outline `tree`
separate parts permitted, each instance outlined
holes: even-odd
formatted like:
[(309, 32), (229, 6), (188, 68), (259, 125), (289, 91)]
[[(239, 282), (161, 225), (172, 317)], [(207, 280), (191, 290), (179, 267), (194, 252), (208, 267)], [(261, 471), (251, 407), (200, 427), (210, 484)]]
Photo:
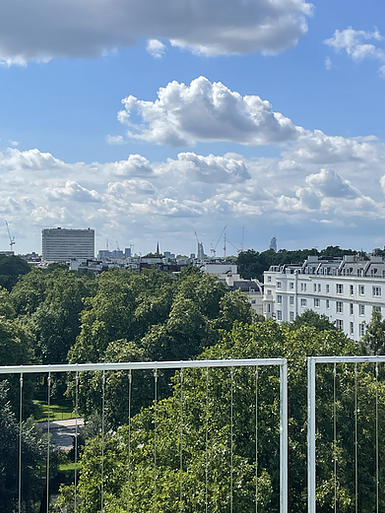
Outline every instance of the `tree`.
[(19, 277), (29, 273), (31, 270), (31, 266), (24, 260), (17, 256), (7, 256), (3, 254), (0, 254), (0, 286), (5, 288), (10, 291), (15, 285)]
[[(1, 454), (0, 477), (0, 513), (8, 513), (16, 510), (18, 494), (18, 468), (19, 434), (19, 427), (8, 397), (8, 385), (6, 381), (1, 381), (0, 386), (0, 450)], [(41, 477), (41, 470), (43, 469), (47, 450), (47, 444), (32, 419), (23, 422), (22, 429), (22, 487), (23, 511), (34, 511), (35, 502), (41, 497), (44, 486), (44, 482)]]
[[(210, 511), (226, 511), (229, 503), (230, 477), (230, 461), (233, 461), (233, 503), (235, 511), (255, 511), (255, 368), (233, 370), (233, 453), (230, 444), (231, 420), (231, 373), (229, 369), (210, 370), (207, 378), (205, 369), (184, 369), (182, 390), (180, 374), (176, 372), (173, 395), (157, 403), (157, 431), (154, 430), (155, 405), (145, 409), (133, 419), (130, 428), (123, 426), (115, 436), (107, 436), (105, 448), (105, 503), (106, 513), (127, 511), (145, 512), (157, 507), (158, 511), (180, 512), (179, 491), (182, 482), (183, 510), (194, 512), (205, 511), (205, 475), (208, 461), (208, 494)], [(289, 511), (306, 513), (307, 408), (307, 371), (305, 357), (311, 355), (356, 354), (360, 347), (338, 330), (321, 331), (311, 326), (292, 330), (271, 321), (249, 325), (235, 325), (230, 332), (222, 332), (221, 342), (209, 348), (201, 355), (201, 359), (289, 357), (289, 480), (290, 484)], [(375, 489), (372, 459), (375, 433), (373, 419), (375, 388), (372, 369), (363, 366), (359, 369), (357, 382), (353, 369), (339, 368), (337, 372), (338, 396), (338, 511), (349, 513), (354, 511), (354, 418), (352, 410), (356, 385), (359, 396), (360, 489), (359, 496), (360, 511), (367, 513), (372, 509), (370, 498)], [(258, 382), (258, 465), (259, 511), (275, 513), (279, 511), (279, 373), (275, 369), (260, 368)], [(329, 512), (333, 494), (333, 369), (326, 365), (317, 369), (317, 445), (318, 449), (317, 486), (318, 512)], [(79, 513), (96, 513), (100, 497), (100, 481), (101, 441), (100, 436), (88, 444), (81, 463), (83, 471), (79, 484)], [(385, 412), (385, 385), (380, 381), (378, 388), (379, 407), (381, 412)], [(180, 441), (182, 445), (182, 473), (180, 473)], [(155, 436), (157, 451), (157, 462), (155, 468), (154, 457)], [(128, 475), (128, 451), (130, 439), (130, 471)], [(385, 507), (384, 498), (380, 497), (380, 511)], [(380, 462), (385, 455), (385, 450), (380, 447)], [(182, 435), (180, 439), (182, 417)]]
[(312, 310), (307, 310), (301, 315), (297, 316), (295, 320), (289, 324), (288, 323), (289, 329), (296, 330), (303, 326), (307, 327), (312, 326), (318, 331), (337, 330), (335, 323), (330, 321), (328, 317), (324, 314), (320, 315)]
[(371, 321), (366, 327), (365, 333), (361, 340), (363, 346), (370, 354), (379, 355), (385, 354), (385, 321), (382, 317), (381, 311), (381, 307), (373, 307)]

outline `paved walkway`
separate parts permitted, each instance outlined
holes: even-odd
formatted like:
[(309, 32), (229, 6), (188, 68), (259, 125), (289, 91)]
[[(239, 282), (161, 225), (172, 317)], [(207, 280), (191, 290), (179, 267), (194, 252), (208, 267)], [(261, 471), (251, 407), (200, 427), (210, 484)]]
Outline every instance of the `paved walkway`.
[[(59, 449), (68, 450), (73, 447), (73, 437), (76, 432), (76, 420), (74, 417), (73, 419), (61, 420), (50, 421), (49, 429), (52, 434), (51, 442), (56, 445)], [(40, 428), (44, 431), (42, 432), (47, 432), (48, 428), (48, 421), (38, 423)], [(78, 429), (84, 425), (84, 418), (78, 418), (77, 421)]]

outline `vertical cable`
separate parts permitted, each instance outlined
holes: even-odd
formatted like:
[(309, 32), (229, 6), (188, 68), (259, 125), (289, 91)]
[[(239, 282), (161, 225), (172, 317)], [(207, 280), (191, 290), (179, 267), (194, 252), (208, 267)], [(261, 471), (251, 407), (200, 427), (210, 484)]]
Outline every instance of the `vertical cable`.
[(103, 371), (102, 380), (102, 401), (101, 424), (102, 431), (101, 456), (102, 460), (101, 463), (101, 513), (104, 513), (104, 461), (105, 439), (105, 380), (105, 371)]
[(182, 480), (183, 466), (183, 368), (181, 368), (180, 373), (180, 484), (180, 511), (183, 511), (183, 484)]
[(354, 379), (355, 387), (354, 385), (355, 395), (355, 402), (354, 425), (354, 448), (355, 458), (354, 456), (355, 464), (355, 513), (358, 513), (358, 404), (357, 381), (357, 363), (355, 363), (354, 370)]
[(208, 432), (209, 410), (209, 402), (208, 398), (209, 384), (209, 369), (207, 366), (206, 371), (206, 407), (205, 438), (205, 512), (208, 513)]
[(78, 399), (79, 377), (78, 372), (76, 372), (75, 381), (75, 436), (74, 459), (75, 468), (74, 475), (74, 512), (77, 513), (77, 471), (78, 449)]
[(128, 513), (130, 510), (130, 505), (131, 483), (131, 412), (132, 390), (132, 372), (130, 368), (128, 376), (128, 503), (127, 507)]
[(234, 370), (231, 366), (231, 391), (230, 414), (230, 513), (233, 513), (233, 418), (234, 402), (233, 404), (234, 396)]
[(51, 392), (51, 373), (48, 373), (47, 384), (47, 401), (48, 411), (47, 434), (47, 458), (46, 481), (46, 511), (49, 512), (49, 504), (50, 494), (49, 490), (50, 472), (50, 414)]
[(154, 371), (154, 458), (154, 509), (155, 513), (157, 513), (157, 413), (158, 391), (158, 373), (156, 368)]
[(376, 513), (379, 513), (379, 419), (378, 396), (378, 374), (379, 370), (378, 366), (378, 362), (376, 362), (375, 373), (375, 390), (376, 394), (375, 401), (376, 399), (375, 410), (375, 448), (376, 470)]
[(23, 407), (23, 375), (21, 372), (20, 376), (19, 389), (19, 443), (18, 466), (18, 513), (21, 513), (22, 497), (22, 429)]
[(333, 402), (333, 448), (334, 456), (333, 454), (334, 468), (334, 512), (336, 513), (337, 509), (337, 429), (336, 406), (336, 365), (334, 362), (333, 379), (333, 395), (334, 393)]
[(255, 477), (256, 481), (255, 490), (255, 509), (256, 513), (258, 513), (258, 377), (259, 379), (258, 370), (258, 366), (256, 366), (255, 373), (255, 459), (256, 457), (255, 466)]

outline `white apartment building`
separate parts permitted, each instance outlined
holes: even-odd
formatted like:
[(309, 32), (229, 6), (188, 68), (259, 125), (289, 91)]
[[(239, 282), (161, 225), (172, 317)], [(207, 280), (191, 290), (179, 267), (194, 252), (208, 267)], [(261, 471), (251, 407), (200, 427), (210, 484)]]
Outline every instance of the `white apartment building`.
[(90, 259), (94, 258), (95, 238), (95, 233), (93, 229), (63, 229), (59, 227), (54, 229), (42, 229), (42, 259), (46, 262), (68, 262), (75, 259)]
[(263, 312), (266, 318), (274, 318), (279, 322), (291, 322), (299, 315), (303, 314), (307, 310), (312, 310), (327, 317), (350, 338), (357, 340), (365, 333), (365, 327), (371, 320), (373, 306), (380, 307), (383, 315), (385, 314), (385, 260), (379, 256), (373, 256), (368, 260), (363, 260), (355, 256), (346, 256), (342, 259), (331, 259), (325, 260), (315, 256), (311, 256), (302, 264), (293, 264), (277, 266), (272, 266), (264, 274)]

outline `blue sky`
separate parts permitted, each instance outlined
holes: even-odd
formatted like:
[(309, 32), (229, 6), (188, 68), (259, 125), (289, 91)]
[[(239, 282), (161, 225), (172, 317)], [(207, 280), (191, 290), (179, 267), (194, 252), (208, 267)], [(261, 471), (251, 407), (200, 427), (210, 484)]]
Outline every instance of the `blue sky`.
[[(151, 0), (62, 0), (59, 4), (45, 0), (10, 2), (4, 3), (0, 23), (0, 209), (16, 238), (16, 252), (41, 251), (41, 230), (46, 227), (95, 227), (98, 248), (133, 243), (141, 254), (155, 249), (158, 239), (162, 249), (188, 254), (196, 251), (195, 229), (208, 252), (226, 224), (229, 239), (238, 248), (245, 228), (245, 246), (264, 251), (275, 234), (279, 247), (294, 248), (335, 244), (368, 250), (385, 244), (385, 165), (384, 93), (385, 75), (385, 4), (375, 1), (235, 0), (168, 0), (161, 3)], [(0, 243), (7, 248), (5, 222)]]

